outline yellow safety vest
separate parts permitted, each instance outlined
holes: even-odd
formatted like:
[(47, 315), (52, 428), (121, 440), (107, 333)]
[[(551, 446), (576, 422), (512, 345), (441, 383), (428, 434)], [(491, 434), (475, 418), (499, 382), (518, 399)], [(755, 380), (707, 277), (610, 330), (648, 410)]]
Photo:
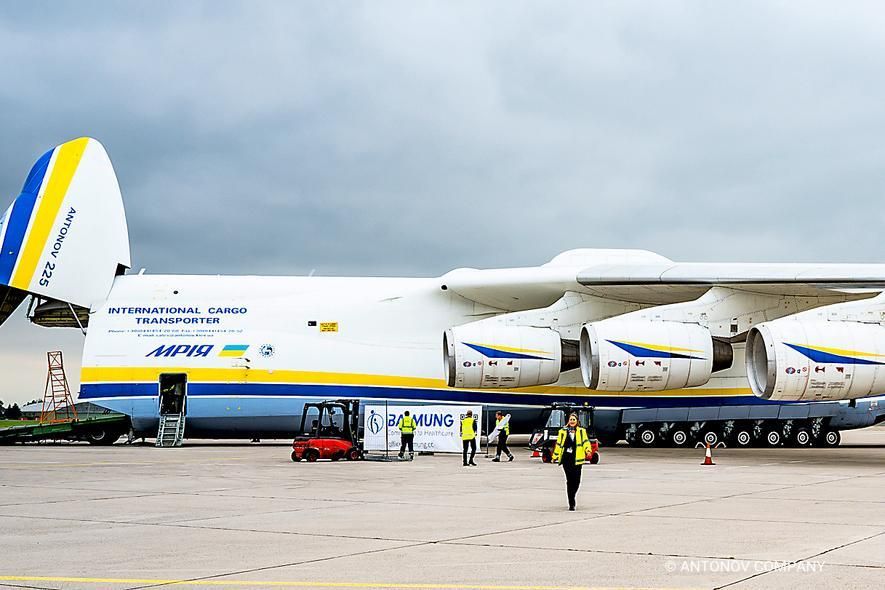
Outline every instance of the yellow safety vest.
[(402, 434), (412, 434), (416, 429), (416, 424), (414, 419), (410, 416), (403, 416), (399, 419), (398, 426)]
[[(575, 465), (582, 465), (585, 461), (587, 456), (592, 454), (592, 447), (585, 429), (577, 426), (575, 436)], [(556, 445), (553, 453), (552, 460), (556, 463), (561, 463), (562, 459), (564, 446), (568, 435), (568, 428), (561, 428), (558, 433)]]
[[(505, 435), (509, 436), (510, 432), (510, 428), (509, 421), (504, 425), (503, 432)], [(504, 420), (504, 418), (500, 418), (502, 419), (496, 420), (496, 428), (498, 427), (500, 423)]]
[(476, 438), (475, 421), (475, 417), (464, 417), (461, 422), (461, 436), (462, 440), (470, 440)]

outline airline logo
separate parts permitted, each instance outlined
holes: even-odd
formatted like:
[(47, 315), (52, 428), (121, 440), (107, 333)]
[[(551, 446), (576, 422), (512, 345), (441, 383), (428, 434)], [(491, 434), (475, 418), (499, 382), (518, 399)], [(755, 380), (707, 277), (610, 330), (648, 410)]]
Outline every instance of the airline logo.
[(828, 347), (814, 346), (806, 346), (784, 342), (785, 345), (798, 352), (812, 361), (816, 363), (834, 363), (843, 365), (847, 364), (862, 365), (885, 365), (885, 356), (875, 353), (853, 350)]
[(161, 345), (149, 352), (145, 357), (175, 357), (179, 356), (192, 357), (207, 357), (215, 345), (205, 345), (172, 344), (170, 345)]
[(632, 356), (642, 358), (656, 358), (677, 359), (704, 360), (704, 357), (696, 355), (704, 352), (700, 350), (629, 341), (622, 341), (606, 340), (611, 344), (623, 350)]
[(224, 346), (222, 350), (219, 353), (218, 357), (230, 357), (235, 358), (243, 356), (249, 347), (248, 345), (242, 344), (229, 344)]
[(463, 342), (463, 344), (476, 351), (488, 358), (499, 359), (514, 359), (537, 360), (552, 360), (550, 352), (545, 351), (495, 345), (471, 343)]

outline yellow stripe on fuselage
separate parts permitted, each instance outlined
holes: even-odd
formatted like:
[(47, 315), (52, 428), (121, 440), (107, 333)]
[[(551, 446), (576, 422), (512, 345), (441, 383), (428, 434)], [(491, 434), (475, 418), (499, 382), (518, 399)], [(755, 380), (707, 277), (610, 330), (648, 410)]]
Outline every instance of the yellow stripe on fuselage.
[(38, 209), (26, 238), (26, 244), (17, 265), (15, 273), (11, 282), (11, 286), (24, 290), (28, 290), (36, 270), (37, 265), (47, 243), (48, 238), (72, 179), (88, 143), (88, 138), (81, 138), (61, 145), (57, 148), (49, 180), (42, 195), (38, 200)]
[[(298, 384), (345, 385), (423, 389), (449, 389), (444, 379), (400, 376), (289, 370), (263, 370), (239, 368), (134, 367), (82, 367), (81, 374), (81, 383), (156, 383), (162, 373), (186, 373), (189, 382), (208, 383)], [(606, 392), (589, 390), (580, 385), (570, 386), (540, 386), (505, 389), (482, 389), (487, 392), (515, 393), (604, 397), (637, 396), (660, 397), (693, 397), (704, 396), (731, 397), (752, 395), (750, 388), (691, 388), (666, 391), (646, 391)]]

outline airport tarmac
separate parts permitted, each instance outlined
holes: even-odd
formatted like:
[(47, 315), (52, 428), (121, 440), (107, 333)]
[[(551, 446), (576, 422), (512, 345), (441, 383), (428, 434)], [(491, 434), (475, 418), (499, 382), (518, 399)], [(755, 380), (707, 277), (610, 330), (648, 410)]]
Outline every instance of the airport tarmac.
[(459, 456), (420, 456), (413, 462), (291, 463), (286, 444), (191, 443), (177, 450), (143, 446), (40, 445), (0, 447), (0, 586), (19, 588), (152, 588), (170, 585), (200, 588), (524, 589), (581, 588), (842, 588), (881, 587), (885, 581), (885, 427), (845, 433), (843, 447), (835, 449), (723, 449), (714, 453), (715, 467), (701, 467), (702, 450), (603, 448), (601, 465), (585, 467), (577, 512), (567, 512), (562, 469), (533, 460), (523, 448), (513, 463), (494, 464), (481, 457), (477, 468), (462, 468)]

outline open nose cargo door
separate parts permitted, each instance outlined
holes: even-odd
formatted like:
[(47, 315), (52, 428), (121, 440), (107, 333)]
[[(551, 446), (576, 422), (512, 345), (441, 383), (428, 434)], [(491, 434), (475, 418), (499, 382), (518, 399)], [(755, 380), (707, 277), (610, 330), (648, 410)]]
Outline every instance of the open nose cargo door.
[(0, 325), (6, 320), (29, 294), (37, 296), (41, 303), (31, 312), (34, 323), (50, 326), (76, 326), (88, 317), (88, 312), (106, 299), (115, 277), (131, 266), (127, 224), (119, 186), (110, 160), (103, 146), (95, 139), (79, 138), (56, 147), (44, 154), (32, 168), (19, 195), (0, 220)]

